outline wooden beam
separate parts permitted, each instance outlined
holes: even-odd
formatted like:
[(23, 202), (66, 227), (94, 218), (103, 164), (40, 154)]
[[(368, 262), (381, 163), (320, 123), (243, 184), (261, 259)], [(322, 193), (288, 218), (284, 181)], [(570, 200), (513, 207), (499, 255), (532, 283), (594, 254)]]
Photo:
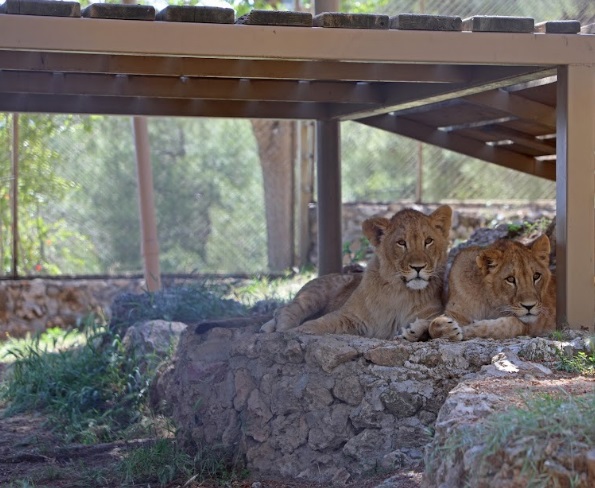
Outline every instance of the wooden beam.
[(507, 112), (519, 118), (537, 122), (549, 128), (555, 129), (556, 125), (556, 108), (529, 99), (509, 92), (497, 89), (499, 90), (488, 91), (467, 96), (463, 100), (479, 105)]
[(554, 145), (545, 143), (531, 136), (512, 129), (496, 125), (492, 126), (486, 126), (481, 129), (465, 129), (456, 132), (461, 135), (478, 139), (485, 142), (509, 140), (518, 145), (531, 150), (527, 154), (533, 155), (533, 154), (541, 156), (555, 154), (556, 149)]
[(557, 142), (557, 184), (556, 188), (557, 210), (556, 232), (557, 250), (557, 320), (559, 325), (595, 332), (595, 288), (594, 283), (595, 261), (595, 213), (594, 206), (595, 184), (594, 180), (595, 160), (595, 64), (564, 66), (558, 69), (557, 104), (558, 115)]
[(217, 79), (202, 79), (182, 77), (112, 75), (97, 74), (20, 72), (12, 71), (0, 71), (0, 93), (76, 95), (165, 98), (179, 98), (215, 100), (278, 101), (374, 104), (378, 105), (381, 101), (381, 95), (374, 84), (347, 82), (322, 82), (279, 80)]
[(6, 70), (75, 73), (96, 73), (115, 74), (227, 78), (336, 81), (440, 83), (465, 83), (472, 74), (470, 67), (441, 64), (430, 65), (412, 64), (378, 64), (332, 61), (247, 60), (180, 57), (69, 53), (51, 52), (0, 51), (0, 69)]
[(365, 30), (316, 28), (218, 24), (198, 24), (179, 22), (157, 22), (72, 18), (43, 17), (24, 15), (0, 15), (0, 50), (39, 51), (53, 51), (113, 54), (183, 56), (210, 58), (232, 58), (314, 60), (340, 60), (352, 62), (375, 62), (518, 65), (533, 65), (554, 66), (566, 64), (591, 63), (595, 50), (595, 37), (586, 35), (511, 33), (489, 33), (388, 30)]
[(350, 112), (348, 108), (339, 107), (331, 117), (343, 120), (355, 120), (366, 117), (415, 108), (424, 105), (439, 103), (517, 83), (546, 76), (551, 73), (551, 69), (528, 67), (503, 66), (480, 70), (467, 84), (431, 85), (421, 85), (410, 84), (403, 86), (385, 85), (387, 95), (381, 107), (372, 107)]
[(211, 101), (180, 99), (158, 99), (127, 97), (78, 96), (72, 95), (20, 95), (0, 93), (0, 111), (11, 112), (99, 114), (112, 115), (184, 116), (213, 117), (291, 119), (325, 119), (329, 114), (328, 104), (274, 102), (263, 104), (253, 101)]
[(397, 116), (386, 115), (359, 120), (359, 122), (420, 141), (499, 165), (508, 168), (552, 180), (555, 180), (555, 166), (549, 162), (536, 161), (535, 158), (516, 153), (499, 147), (494, 147), (473, 139), (452, 133), (441, 131), (433, 127)]
[(340, 159), (340, 126), (338, 121), (324, 121), (318, 120), (316, 124), (317, 132), (316, 136), (317, 156), (317, 213), (318, 245), (318, 269), (319, 275), (340, 272), (342, 267), (341, 212), (341, 182)]

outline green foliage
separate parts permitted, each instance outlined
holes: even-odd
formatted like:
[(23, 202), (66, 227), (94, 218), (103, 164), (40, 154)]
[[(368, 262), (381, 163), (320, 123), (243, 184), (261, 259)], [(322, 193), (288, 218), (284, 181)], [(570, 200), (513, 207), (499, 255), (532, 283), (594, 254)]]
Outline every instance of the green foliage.
[(140, 409), (144, 402), (152, 370), (141, 374), (135, 358), (125, 353), (119, 336), (105, 329), (104, 325), (93, 321), (84, 331), (86, 344), (74, 348), (54, 351), (48, 350), (47, 339), (35, 338), (27, 346), (8, 350), (6, 354), (14, 360), (2, 393), (3, 398), (10, 402), (8, 414), (36, 410), (49, 414), (56, 429), (65, 435), (67, 440), (88, 443), (110, 441), (120, 437), (122, 430), (141, 419)]
[[(54, 141), (61, 137), (84, 133), (89, 127), (81, 117), (72, 116), (19, 115), (18, 219), (19, 243), (18, 250), (19, 274), (56, 274), (69, 273), (79, 269), (83, 258), (88, 266), (93, 266), (93, 255), (92, 244), (85, 235), (68, 228), (64, 216), (54, 211), (73, 189), (76, 183), (61, 174), (61, 169), (68, 159), (56, 148)], [(10, 273), (12, 256), (11, 172), (12, 116), (8, 114), (0, 114), (0, 274)]]
[(559, 355), (559, 361), (557, 367), (559, 370), (584, 375), (595, 375), (595, 351), (588, 353), (581, 351), (573, 356), (568, 356), (560, 352)]

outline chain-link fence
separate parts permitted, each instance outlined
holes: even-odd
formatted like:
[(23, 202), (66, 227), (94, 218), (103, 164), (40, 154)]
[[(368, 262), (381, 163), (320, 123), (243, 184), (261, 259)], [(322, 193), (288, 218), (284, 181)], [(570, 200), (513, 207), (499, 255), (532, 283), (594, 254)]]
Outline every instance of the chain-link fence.
[[(141, 273), (142, 269), (134, 149), (130, 117), (20, 116), (19, 230), (18, 271), (19, 276)], [(269, 271), (262, 156), (250, 121), (223, 119), (150, 118), (149, 124), (162, 273), (256, 273)], [(410, 200), (436, 202), (446, 199), (477, 200), (508, 199), (521, 200), (554, 199), (555, 184), (352, 122), (342, 123), (342, 184), (344, 201), (387, 202)], [(575, 18), (586, 24), (595, 20), (595, 3), (590, 1), (460, 0), (411, 0), (395, 2), (378, 2), (376, 12), (392, 14), (407, 12), (454, 14), (464, 17), (472, 14), (531, 15), (537, 20)], [(0, 114), (0, 276), (12, 275), (11, 150), (11, 115)]]

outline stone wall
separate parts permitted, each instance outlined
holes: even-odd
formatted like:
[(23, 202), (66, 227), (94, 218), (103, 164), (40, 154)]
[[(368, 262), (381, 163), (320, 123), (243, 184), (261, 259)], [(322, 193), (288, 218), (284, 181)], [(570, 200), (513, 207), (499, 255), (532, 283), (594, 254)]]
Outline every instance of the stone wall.
[(29, 333), (36, 333), (52, 327), (66, 327), (74, 325), (80, 319), (92, 312), (105, 313), (109, 318), (110, 306), (115, 296), (123, 292), (141, 293), (144, 286), (144, 279), (67, 279), (63, 280), (38, 278), (23, 280), (0, 280), (0, 340), (9, 337), (22, 337)]
[(417, 464), (422, 461), (424, 447), (431, 439), (431, 428), (448, 393), (462, 378), (488, 364), (501, 346), (493, 341), (456, 343), (402, 343), (342, 335), (316, 336), (298, 336), (288, 333), (256, 333), (249, 329), (214, 329), (201, 336), (189, 327), (182, 335), (174, 361), (156, 383), (153, 395), (154, 402), (168, 405), (182, 440), (188, 445), (223, 448), (234, 456), (244, 457), (251, 472), (264, 476), (278, 476), (339, 484), (379, 470)]

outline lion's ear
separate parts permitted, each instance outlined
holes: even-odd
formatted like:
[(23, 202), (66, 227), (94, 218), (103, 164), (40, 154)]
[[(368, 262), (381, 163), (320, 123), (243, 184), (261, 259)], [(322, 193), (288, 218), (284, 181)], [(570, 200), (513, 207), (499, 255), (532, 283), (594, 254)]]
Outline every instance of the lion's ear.
[(365, 236), (374, 247), (377, 247), (380, 243), (385, 233), (390, 221), (386, 218), (380, 217), (372, 217), (372, 218), (365, 220), (362, 225), (362, 229)]
[(452, 217), (452, 210), (450, 206), (446, 205), (443, 205), (439, 207), (429, 216), (435, 228), (436, 228), (443, 234), (445, 238), (449, 237), (451, 225)]
[(530, 248), (534, 256), (545, 265), (548, 266), (549, 264), (550, 255), (551, 247), (549, 239), (547, 235), (543, 234), (534, 241), (530, 246)]
[(502, 260), (503, 254), (500, 250), (487, 248), (479, 253), (476, 259), (476, 263), (482, 272), (486, 275), (500, 264)]

